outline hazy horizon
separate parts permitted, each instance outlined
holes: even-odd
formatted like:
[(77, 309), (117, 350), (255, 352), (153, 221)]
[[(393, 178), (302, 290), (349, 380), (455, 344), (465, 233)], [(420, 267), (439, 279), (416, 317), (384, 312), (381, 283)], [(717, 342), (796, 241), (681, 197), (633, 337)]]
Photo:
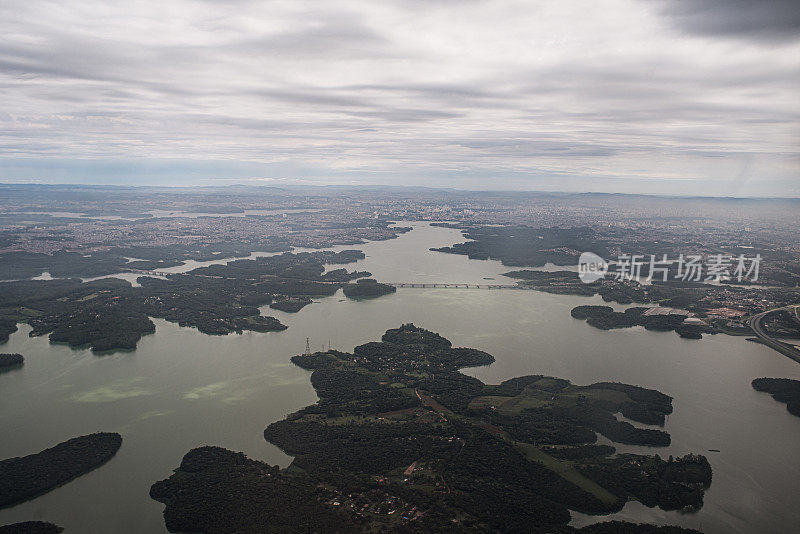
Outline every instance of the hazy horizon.
[(0, 182), (0, 187), (41, 187), (57, 189), (81, 188), (100, 189), (104, 188), (117, 189), (164, 189), (172, 191), (201, 189), (206, 190), (220, 189), (224, 190), (245, 189), (268, 189), (294, 191), (331, 189), (336, 190), (384, 190), (388, 192), (401, 192), (426, 191), (450, 193), (478, 194), (482, 193), (491, 194), (518, 193), (534, 195), (561, 197), (579, 196), (593, 196), (648, 197), (660, 199), (679, 199), (765, 201), (800, 201), (800, 197), (784, 196), (724, 196), (703, 194), (606, 192), (600, 191), (570, 191), (523, 189), (469, 189), (453, 187), (421, 186), (423, 185), (408, 186), (388, 184), (339, 184), (335, 183), (319, 184), (286, 183), (278, 184), (253, 184), (243, 183), (191, 185), (183, 184), (168, 185), (140, 184), (106, 184), (76, 183)]

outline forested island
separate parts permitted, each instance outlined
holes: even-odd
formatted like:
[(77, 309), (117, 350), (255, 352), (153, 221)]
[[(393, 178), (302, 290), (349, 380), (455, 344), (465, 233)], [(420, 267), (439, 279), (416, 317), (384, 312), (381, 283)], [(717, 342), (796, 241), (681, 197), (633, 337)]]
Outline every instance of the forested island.
[(33, 336), (49, 334), (51, 342), (68, 344), (73, 347), (87, 346), (96, 351), (134, 349), (141, 337), (156, 331), (151, 317), (162, 318), (210, 335), (224, 335), (248, 330), (260, 332), (280, 331), (286, 328), (277, 318), (261, 315), (260, 306), (270, 305), (274, 309), (297, 312), (310, 302), (310, 296), (331, 296), (344, 286), (348, 296), (376, 296), (396, 289), (373, 281), (356, 284), (347, 283), (370, 274), (341, 268), (325, 272), (325, 266), (352, 263), (365, 257), (360, 250), (344, 250), (340, 252), (322, 251), (293, 254), (289, 253), (198, 268), (187, 273), (167, 275), (163, 278), (143, 276), (138, 279), (140, 287), (133, 287), (126, 281), (113, 278), (84, 282), (78, 279), (32, 280), (0, 283), (0, 341), (16, 331), (16, 322), (29, 322)]
[(795, 416), (800, 417), (800, 380), (796, 380), (783, 378), (758, 378), (753, 380), (751, 384), (754, 389), (758, 391), (770, 393), (776, 401), (786, 404), (787, 411)]
[(594, 229), (586, 227), (564, 228), (535, 228), (527, 226), (478, 226), (466, 225), (462, 227), (456, 225), (438, 224), (462, 229), (465, 238), (471, 241), (455, 244), (451, 246), (431, 249), (440, 252), (465, 255), (472, 259), (495, 259), (507, 266), (525, 266), (540, 267), (548, 263), (559, 265), (576, 265), (581, 252), (590, 251), (602, 257), (609, 257), (608, 244)]
[(128, 262), (126, 258), (119, 255), (98, 252), (90, 255), (86, 255), (75, 252), (62, 251), (51, 254), (35, 253), (18, 251), (8, 252), (0, 254), (0, 280), (9, 280), (29, 278), (37, 276), (46, 270), (54, 277), (84, 276), (88, 277), (101, 276), (122, 271)]
[(8, 370), (21, 367), (24, 362), (24, 358), (21, 354), (15, 353), (0, 353), (0, 373), (4, 370)]
[(54, 524), (40, 521), (25, 521), (27, 522), (16, 523), (8, 525), (0, 526), (0, 534), (57, 534), (63, 531), (64, 529)]
[(378, 283), (376, 280), (367, 278), (359, 280), (355, 283), (347, 284), (343, 286), (343, 291), (346, 297), (354, 299), (376, 297), (396, 292), (396, 287), (386, 284)]
[(311, 380), (320, 401), (268, 426), (264, 437), (295, 457), (288, 469), (280, 469), (215, 446), (190, 450), (174, 475), (153, 485), (150, 496), (166, 505), (164, 518), (169, 531), (232, 532), (280, 531), (285, 532), (491, 532), (610, 533), (689, 532), (680, 528), (621, 523), (594, 525), (578, 530), (568, 526), (569, 509), (597, 515), (617, 511), (630, 499), (666, 509), (694, 510), (702, 506), (704, 491), (711, 481), (711, 467), (704, 456), (690, 454), (680, 458), (614, 454), (614, 447), (594, 445), (599, 433), (616, 442), (655, 446), (669, 445), (669, 435), (661, 430), (639, 428), (614, 416), (618, 411), (633, 421), (660, 426), (672, 408), (672, 398), (657, 391), (609, 381), (580, 387), (566, 380), (538, 375), (515, 378), (492, 386), (458, 372), (460, 368), (491, 363), (494, 357), (476, 349), (456, 348), (438, 334), (408, 324), (385, 332), (381, 341), (364, 344), (347, 353), (333, 350), (292, 357), (294, 364), (312, 371)]
[(28, 456), (11, 458), (0, 461), (0, 508), (12, 505), (36, 497), (70, 481), (77, 477), (102, 465), (114, 456), (122, 444), (122, 437), (116, 433), (96, 433), (71, 439), (43, 451)]
[(643, 326), (646, 330), (663, 331), (674, 331), (683, 338), (700, 339), (703, 332), (714, 332), (714, 329), (684, 323), (686, 316), (681, 314), (657, 314), (649, 315), (645, 313), (650, 308), (640, 307), (630, 307), (621, 312), (614, 311), (610, 306), (584, 305), (572, 308), (571, 313), (573, 318), (584, 320), (589, 324), (597, 328), (605, 330)]

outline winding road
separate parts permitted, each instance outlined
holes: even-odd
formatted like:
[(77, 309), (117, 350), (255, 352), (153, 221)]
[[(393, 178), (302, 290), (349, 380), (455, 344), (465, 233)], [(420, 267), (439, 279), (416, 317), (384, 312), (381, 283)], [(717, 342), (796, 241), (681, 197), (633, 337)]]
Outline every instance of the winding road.
[(754, 315), (748, 320), (748, 324), (760, 340), (764, 344), (783, 354), (797, 362), (800, 363), (800, 349), (792, 345), (780, 341), (771, 337), (764, 331), (761, 323), (766, 315), (781, 310), (794, 310), (795, 317), (800, 317), (800, 305), (792, 305), (770, 310)]

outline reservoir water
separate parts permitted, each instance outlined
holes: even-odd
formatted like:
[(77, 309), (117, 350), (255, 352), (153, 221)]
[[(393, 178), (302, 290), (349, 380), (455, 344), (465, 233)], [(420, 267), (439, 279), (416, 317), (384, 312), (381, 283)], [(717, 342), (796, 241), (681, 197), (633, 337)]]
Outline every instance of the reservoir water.
[[(621, 447), (617, 449), (668, 456), (696, 452), (708, 455), (715, 475), (701, 511), (691, 514), (666, 512), (631, 503), (612, 517), (700, 528), (709, 534), (793, 532), (800, 521), (798, 501), (800, 422), (768, 395), (753, 391), (749, 381), (760, 376), (800, 378), (800, 366), (777, 352), (739, 337), (707, 336), (701, 341), (680, 339), (675, 333), (648, 332), (640, 328), (603, 332), (569, 317), (572, 306), (602, 303), (601, 299), (512, 290), (446, 289), (398, 289), (397, 293), (368, 301), (349, 301), (339, 294), (319, 299), (295, 315), (263, 308), (290, 327), (284, 332), (210, 336), (157, 319), (155, 334), (143, 338), (135, 351), (101, 355), (49, 343), (46, 337), (28, 338), (29, 327), (23, 325), (0, 350), (23, 353), (27, 361), (22, 369), (0, 374), (0, 459), (33, 453), (74, 436), (97, 431), (117, 431), (123, 435), (123, 447), (109, 463), (37, 499), (0, 511), (0, 524), (37, 519), (52, 521), (72, 532), (163, 533), (162, 505), (148, 498), (149, 485), (168, 476), (189, 449), (206, 444), (223, 446), (283, 467), (292, 460), (262, 438), (266, 425), (316, 400), (307, 372), (292, 365), (288, 358), (304, 350), (307, 336), (314, 350), (326, 346), (349, 351), (358, 344), (378, 339), (385, 330), (409, 321), (442, 334), (456, 345), (486, 350), (498, 359), (493, 365), (464, 371), (489, 383), (526, 374), (545, 374), (567, 378), (580, 385), (610, 379), (654, 388), (674, 397), (674, 411), (665, 424), (673, 439), (669, 448)], [(398, 239), (342, 248), (362, 248), (368, 256), (347, 269), (370, 270), (377, 279), (390, 282), (426, 282), (513, 283), (499, 274), (509, 270), (498, 263), (432, 252), (428, 249), (464, 241), (459, 231), (419, 224)], [(574, 526), (610, 519), (573, 513)]]

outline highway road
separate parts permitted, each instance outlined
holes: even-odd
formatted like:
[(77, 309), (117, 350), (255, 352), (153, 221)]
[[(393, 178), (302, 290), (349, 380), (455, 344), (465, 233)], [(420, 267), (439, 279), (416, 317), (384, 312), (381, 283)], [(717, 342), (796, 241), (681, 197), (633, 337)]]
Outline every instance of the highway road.
[(783, 310), (794, 310), (795, 317), (798, 317), (800, 305), (792, 305), (766, 311), (752, 316), (749, 320), (748, 324), (761, 341), (766, 345), (783, 354), (797, 362), (800, 363), (800, 349), (771, 337), (763, 330), (762, 323), (765, 316), (773, 312)]

